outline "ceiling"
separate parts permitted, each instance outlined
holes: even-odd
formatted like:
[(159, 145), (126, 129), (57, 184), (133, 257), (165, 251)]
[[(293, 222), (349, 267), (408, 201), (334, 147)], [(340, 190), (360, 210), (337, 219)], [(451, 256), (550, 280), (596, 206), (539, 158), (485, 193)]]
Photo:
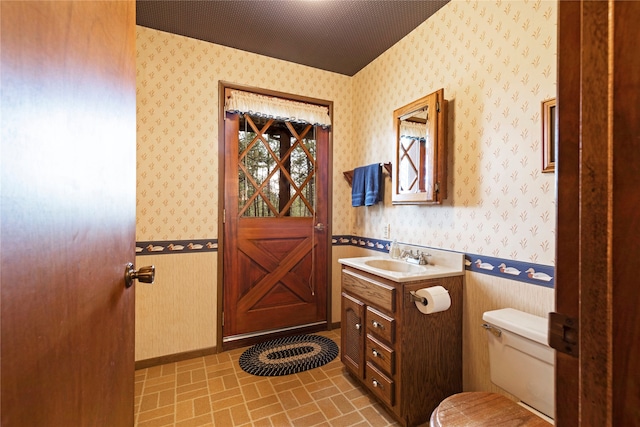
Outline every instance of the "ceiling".
[(136, 0), (136, 21), (138, 25), (255, 53), (346, 75), (352, 76), (427, 19), (450, 0), (252, 0), (198, 1)]

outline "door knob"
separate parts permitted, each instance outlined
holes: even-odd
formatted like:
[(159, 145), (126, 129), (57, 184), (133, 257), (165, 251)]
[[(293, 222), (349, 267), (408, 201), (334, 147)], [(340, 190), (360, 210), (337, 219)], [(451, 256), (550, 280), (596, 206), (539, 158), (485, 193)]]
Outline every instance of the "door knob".
[(125, 286), (128, 288), (132, 286), (134, 280), (138, 280), (143, 283), (153, 283), (155, 278), (155, 269), (154, 265), (142, 267), (138, 270), (135, 270), (133, 263), (128, 263), (125, 267), (125, 272), (124, 276), (125, 280)]

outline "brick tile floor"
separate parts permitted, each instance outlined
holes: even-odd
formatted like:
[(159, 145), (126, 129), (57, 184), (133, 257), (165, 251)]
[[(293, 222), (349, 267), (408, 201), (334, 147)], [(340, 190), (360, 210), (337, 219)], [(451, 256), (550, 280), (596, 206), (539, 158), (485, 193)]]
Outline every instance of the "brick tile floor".
[[(391, 416), (352, 379), (347, 375), (339, 358), (321, 367), (297, 374), (278, 377), (261, 377), (248, 374), (239, 367), (238, 358), (246, 348), (139, 370), (135, 374), (135, 427), (184, 426), (258, 426), (273, 427), (296, 426), (302, 427), (319, 426), (377, 426), (398, 426)], [(332, 339), (340, 346), (340, 329), (318, 333)]]

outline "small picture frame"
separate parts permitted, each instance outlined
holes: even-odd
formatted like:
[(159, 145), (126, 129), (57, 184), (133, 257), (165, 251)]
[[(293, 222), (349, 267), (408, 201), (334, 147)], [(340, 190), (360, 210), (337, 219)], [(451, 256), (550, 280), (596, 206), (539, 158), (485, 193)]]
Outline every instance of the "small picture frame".
[(542, 101), (542, 150), (542, 172), (547, 173), (554, 172), (556, 160), (555, 157), (557, 132), (556, 115), (556, 99), (555, 98)]

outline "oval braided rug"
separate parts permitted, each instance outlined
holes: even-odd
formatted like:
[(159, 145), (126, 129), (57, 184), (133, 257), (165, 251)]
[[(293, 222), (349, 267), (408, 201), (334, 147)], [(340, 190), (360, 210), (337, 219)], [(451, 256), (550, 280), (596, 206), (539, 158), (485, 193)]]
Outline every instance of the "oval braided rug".
[(277, 376), (293, 374), (315, 368), (326, 364), (333, 360), (338, 354), (338, 345), (329, 338), (317, 335), (298, 335), (296, 336), (280, 338), (254, 345), (242, 353), (239, 359), (239, 365), (246, 372), (258, 376)]

